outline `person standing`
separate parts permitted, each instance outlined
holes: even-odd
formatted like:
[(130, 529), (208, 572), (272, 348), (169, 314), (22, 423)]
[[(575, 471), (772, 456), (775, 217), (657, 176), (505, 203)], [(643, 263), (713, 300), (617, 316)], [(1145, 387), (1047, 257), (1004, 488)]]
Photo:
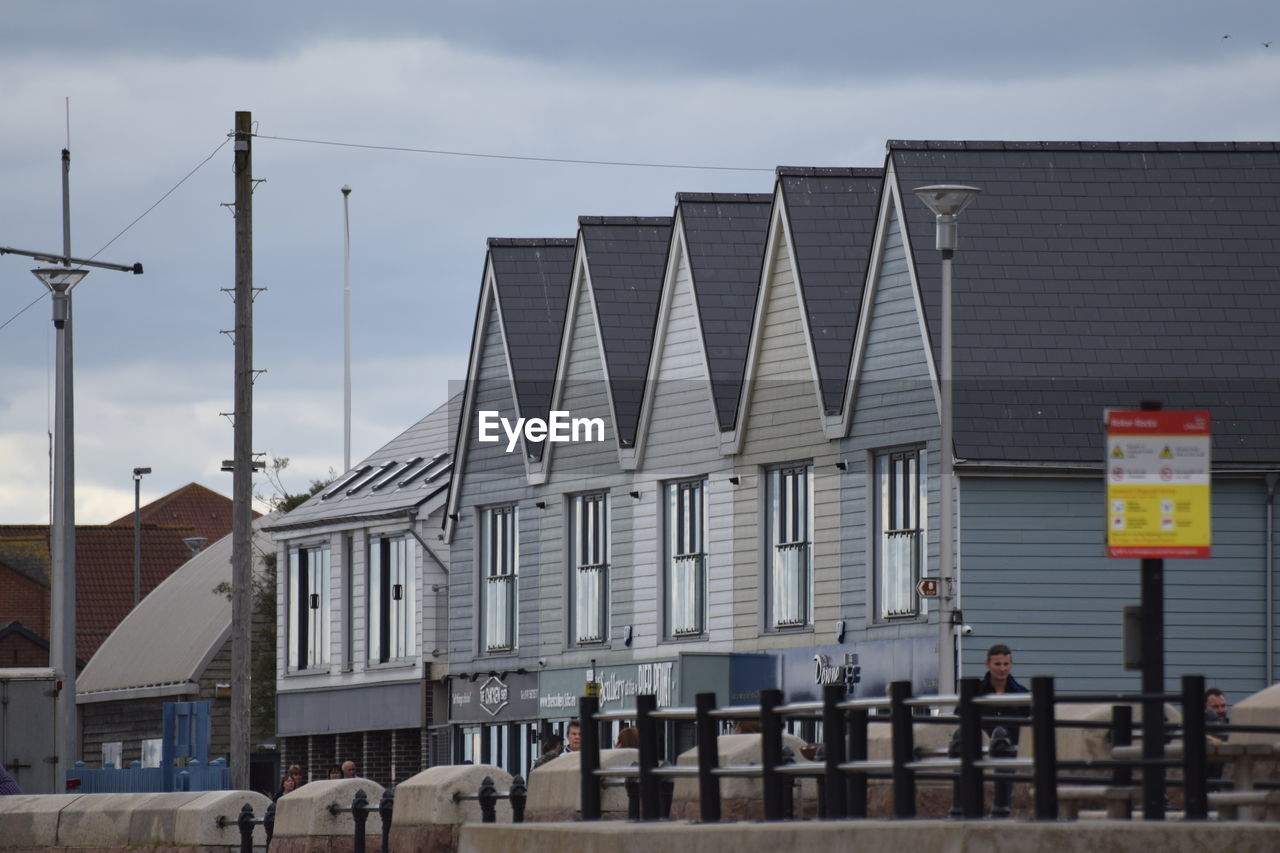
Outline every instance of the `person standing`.
[[(1230, 723), (1227, 700), (1223, 691), (1215, 687), (1209, 687), (1205, 693), (1205, 723), (1212, 725), (1225, 725)], [(1211, 780), (1221, 780), (1224, 772), (1224, 763), (1215, 761), (1210, 761), (1207, 766), (1206, 777)], [(1213, 745), (1226, 743), (1229, 737), (1228, 733), (1211, 731), (1206, 737), (1208, 745)]]
[(352, 760), (347, 760), (342, 763), (341, 769), (343, 778), (357, 778), (356, 765)]
[[(985, 662), (986, 671), (979, 685), (977, 695), (1026, 694), (1030, 692), (1012, 676), (1012, 653), (1010, 648), (1003, 644), (995, 644), (988, 649)], [(1021, 705), (982, 706), (982, 716), (1025, 720), (1029, 713), (1029, 707)], [(1017, 723), (1003, 725), (1013, 746), (1018, 745), (1020, 728)], [(999, 723), (983, 723), (983, 729), (989, 736)]]

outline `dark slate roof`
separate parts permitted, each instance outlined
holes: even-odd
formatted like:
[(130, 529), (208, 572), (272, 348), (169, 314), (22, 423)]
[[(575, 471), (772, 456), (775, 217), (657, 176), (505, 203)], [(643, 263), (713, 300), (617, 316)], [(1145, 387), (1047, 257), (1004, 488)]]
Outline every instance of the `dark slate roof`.
[[(521, 417), (548, 417), (565, 318), (576, 240), (571, 238), (514, 239), (506, 238), (489, 238), (488, 243), (502, 316), (515, 393)], [(541, 457), (545, 442), (533, 442), (525, 449), (537, 458)]]
[(884, 169), (778, 167), (777, 174), (786, 207), (809, 328), (815, 352), (824, 408), (829, 414), (840, 411), (852, 358), (852, 352), (876, 222)]
[(1206, 408), (1214, 418), (1214, 463), (1245, 464), (1280, 461), (1280, 220), (1280, 145), (1274, 143), (890, 142), (889, 155), (898, 176), (933, 345), (939, 346), (940, 258), (934, 247), (934, 217), (911, 194), (912, 188), (937, 182), (979, 185), (985, 192), (960, 218), (954, 284), (956, 450), (961, 458), (1031, 462), (1101, 462), (1103, 406), (1135, 407), (1143, 399), (1157, 399), (1167, 408)]
[(678, 193), (677, 197), (711, 377), (711, 382), (719, 426), (723, 430), (733, 429), (735, 421), (764, 256), (773, 198), (772, 194)]
[(672, 217), (584, 217), (579, 221), (607, 366), (618, 438), (622, 445), (630, 447), (634, 442), (653, 339), (672, 226)]

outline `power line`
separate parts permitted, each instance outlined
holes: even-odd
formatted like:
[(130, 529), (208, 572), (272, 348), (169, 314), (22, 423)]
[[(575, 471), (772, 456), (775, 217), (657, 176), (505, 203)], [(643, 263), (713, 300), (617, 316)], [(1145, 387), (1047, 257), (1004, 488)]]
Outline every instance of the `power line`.
[[(91, 256), (89, 260), (95, 259), (121, 237), (168, 198), (201, 168), (211, 160), (232, 138), (228, 136), (211, 153), (192, 169), (154, 203), (133, 220)], [(44, 298), (43, 293), (0, 325), (0, 330), (2, 330)]]
[(774, 172), (773, 168), (657, 163), (563, 158), (459, 151), (398, 146), (366, 144), (255, 134), (256, 138), (280, 141), (351, 148), (462, 157), (581, 165), (692, 170), (757, 172)]

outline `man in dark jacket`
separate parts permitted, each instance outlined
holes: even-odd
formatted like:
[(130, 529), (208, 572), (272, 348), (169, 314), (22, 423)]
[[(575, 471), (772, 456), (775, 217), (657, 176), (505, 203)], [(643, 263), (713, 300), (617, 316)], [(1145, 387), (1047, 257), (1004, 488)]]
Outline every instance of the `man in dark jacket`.
[[(988, 650), (985, 663), (987, 671), (979, 684), (978, 695), (1018, 693), (1025, 694), (1030, 692), (1012, 676), (1012, 653), (1009, 647), (1003, 644), (995, 644)], [(1011, 718), (1011, 722), (1004, 725), (1012, 745), (1018, 745), (1020, 726), (1012, 720), (1020, 719), (1025, 720), (1029, 715), (1029, 706), (1021, 705), (982, 706), (982, 717), (992, 717)], [(998, 723), (983, 723), (983, 729), (989, 736)]]

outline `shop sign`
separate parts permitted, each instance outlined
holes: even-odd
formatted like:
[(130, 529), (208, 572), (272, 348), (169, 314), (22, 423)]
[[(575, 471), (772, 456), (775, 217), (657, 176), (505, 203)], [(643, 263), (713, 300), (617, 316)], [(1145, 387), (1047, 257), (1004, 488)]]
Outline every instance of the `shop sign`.
[(773, 651), (780, 658), (780, 683), (787, 701), (816, 701), (821, 699), (823, 685), (843, 684), (850, 698), (883, 698), (889, 683), (896, 680), (911, 680), (913, 695), (926, 695), (937, 692), (938, 678), (938, 641), (934, 637), (871, 641), (832, 646), (804, 647)]
[(671, 707), (676, 692), (675, 662), (670, 660), (608, 666), (596, 666), (594, 673), (588, 668), (543, 671), (540, 676), (538, 706), (539, 714), (544, 717), (571, 717), (577, 715), (579, 698), (585, 694), (587, 683), (594, 682), (597, 686), (601, 710), (614, 710), (634, 708), (635, 696), (643, 694), (656, 695), (658, 707)]
[(450, 678), (450, 721), (462, 723), (473, 722), (492, 722), (531, 719), (536, 718), (538, 711), (538, 678), (532, 674), (509, 673), (505, 675), (480, 676), (474, 681), (464, 677)]

